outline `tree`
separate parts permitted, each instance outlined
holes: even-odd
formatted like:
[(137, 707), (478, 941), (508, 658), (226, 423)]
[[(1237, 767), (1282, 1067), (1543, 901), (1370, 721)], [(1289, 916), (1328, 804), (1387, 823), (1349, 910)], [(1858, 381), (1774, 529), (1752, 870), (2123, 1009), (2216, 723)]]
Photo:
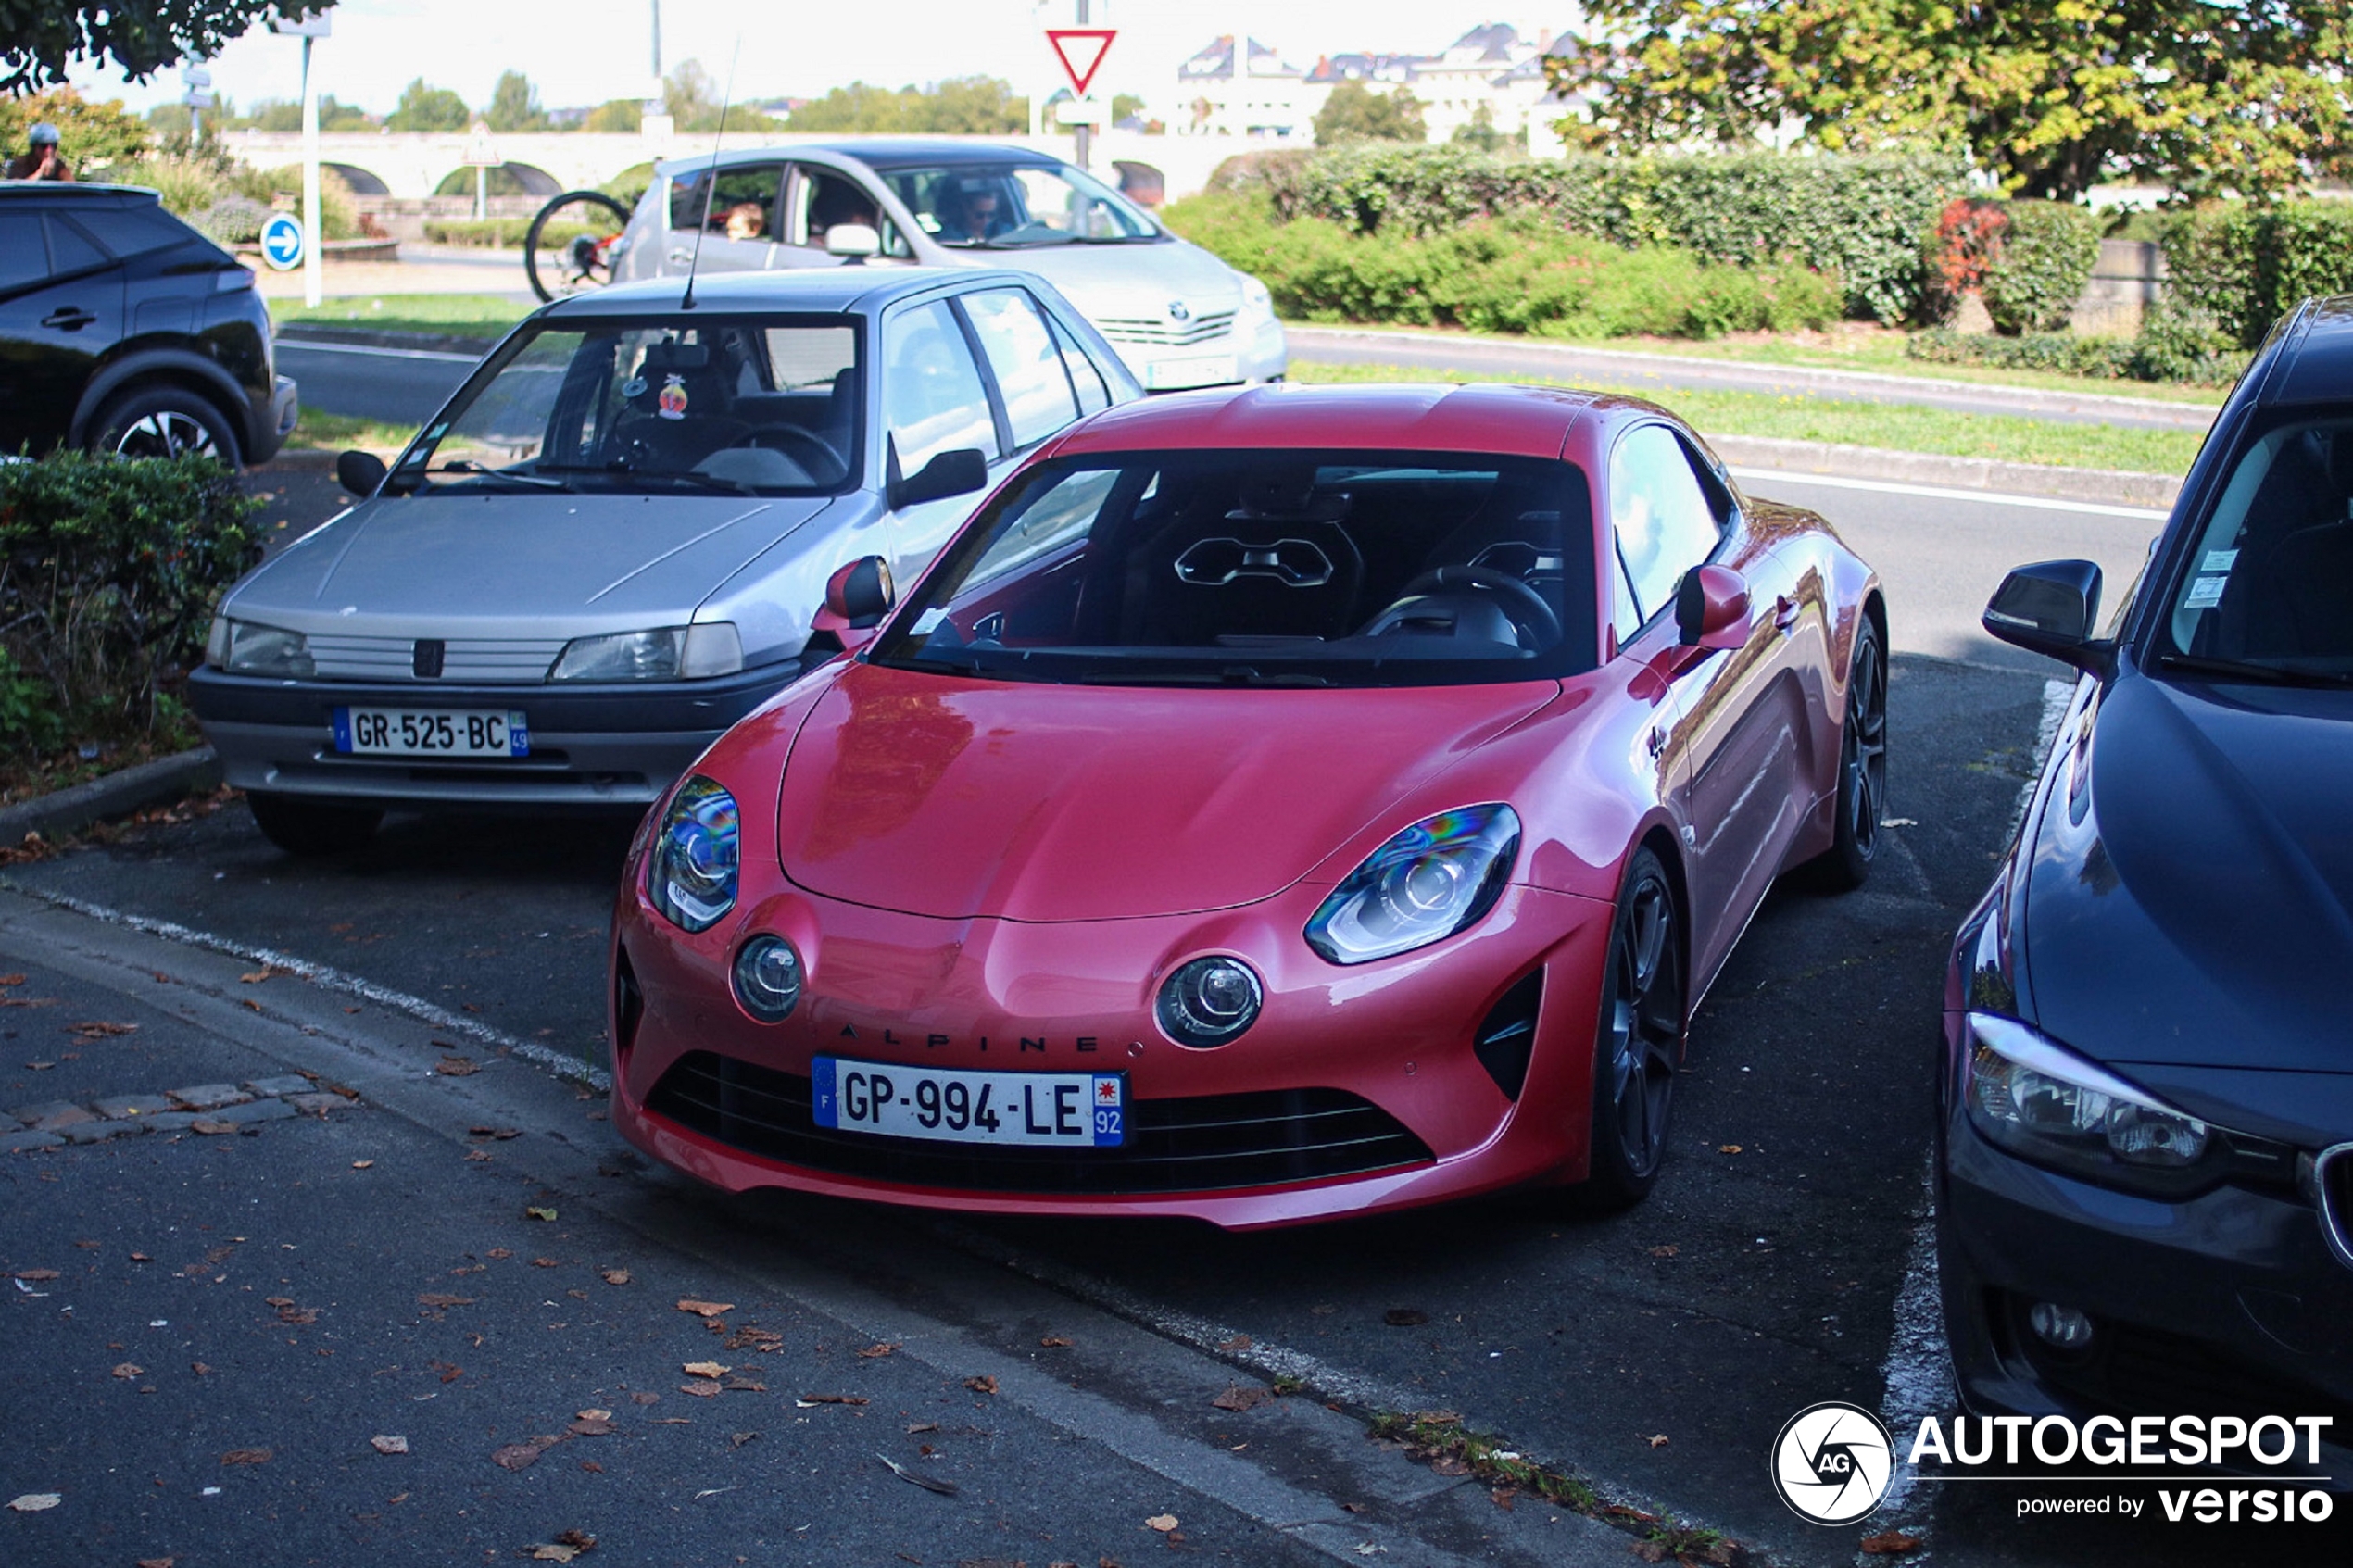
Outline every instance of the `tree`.
[[(31, 125), (46, 120), (61, 132), (61, 153), (80, 179), (103, 178), (110, 168), (118, 170), (150, 149), (152, 139), (145, 122), (127, 112), (120, 101), (89, 102), (69, 87), (58, 87), (39, 95), (0, 99), (0, 150), (11, 157), (24, 151)], [(185, 108), (180, 108), (183, 132)]]
[(472, 122), (473, 115), (460, 95), (450, 89), (431, 87), (420, 76), (403, 89), (394, 113), (385, 119), (385, 129), (396, 132), (444, 132), (467, 131)]
[(1504, 144), (1507, 139), (1495, 126), (1491, 106), (1484, 101), (1476, 106), (1471, 119), (1454, 130), (1450, 139), (1453, 143), (1471, 146), (1482, 152), (1493, 153)]
[[(297, 102), (266, 99), (256, 101), (244, 123), (263, 132), (294, 132), (301, 130), (301, 105)], [(319, 114), (321, 132), (366, 130), (377, 123), (359, 107), (342, 103), (332, 94), (321, 94), (319, 101)]]
[(1147, 106), (1142, 96), (1131, 94), (1114, 94), (1111, 112), (1112, 122), (1116, 125), (1131, 118), (1139, 118)]
[(614, 99), (600, 105), (589, 111), (581, 123), (581, 130), (591, 132), (636, 134), (642, 131), (642, 105), (638, 100)]
[(1733, 144), (1784, 128), (1826, 149), (1936, 144), (1965, 149), (2012, 192), (2072, 200), (2096, 182), (2118, 177), (2164, 183), (2187, 195), (2274, 193), (2353, 165), (2347, 69), (2353, 64), (2353, 23), (2340, 0), (2070, 0), (2038, 5), (1957, 0), (1588, 0), (1583, 11), (1593, 31), (1544, 61), (1553, 88), (1585, 98), (1584, 119), (1563, 121), (1564, 135), (1593, 147), (1707, 142)]
[(184, 58), (206, 58), (266, 18), (308, 16), (329, 10), (334, 0), (172, 0), (168, 4), (79, 4), (67, 0), (0, 0), (0, 94), (19, 95), (65, 82), (68, 68), (80, 59), (120, 69), (128, 80), (139, 82)]
[(1313, 119), (1315, 140), (1320, 146), (1357, 140), (1426, 141), (1427, 132), (1420, 102), (1402, 84), (1387, 94), (1377, 94), (1362, 81), (1349, 80), (1335, 86)]
[(494, 132), (523, 132), (547, 130), (548, 119), (528, 78), (519, 71), (510, 70), (500, 74), (483, 118)]
[[(689, 59), (681, 63), (664, 81), (664, 106), (679, 132), (711, 132), (720, 129), (724, 88), (698, 60)], [(742, 104), (724, 105), (726, 127), (730, 130), (752, 131), (781, 129), (777, 122)]]
[(795, 109), (786, 125), (789, 131), (826, 132), (1008, 135), (1027, 130), (1027, 98), (1013, 95), (1009, 85), (1000, 80), (978, 76), (940, 82), (925, 90), (910, 85), (895, 91), (858, 81)]

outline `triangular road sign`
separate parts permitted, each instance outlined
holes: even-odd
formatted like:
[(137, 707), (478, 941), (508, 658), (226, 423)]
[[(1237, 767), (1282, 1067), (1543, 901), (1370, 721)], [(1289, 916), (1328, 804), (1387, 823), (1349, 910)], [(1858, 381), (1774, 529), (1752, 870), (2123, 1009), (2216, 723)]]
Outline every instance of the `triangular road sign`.
[(1083, 96), (1100, 68), (1115, 35), (1116, 29), (1049, 29), (1046, 35), (1076, 92)]

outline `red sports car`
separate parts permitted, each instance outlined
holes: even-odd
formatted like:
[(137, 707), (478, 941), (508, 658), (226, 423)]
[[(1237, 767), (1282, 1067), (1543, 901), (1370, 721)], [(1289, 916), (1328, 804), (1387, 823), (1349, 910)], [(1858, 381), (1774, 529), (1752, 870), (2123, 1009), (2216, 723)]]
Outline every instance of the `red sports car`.
[(1641, 401), (1529, 387), (1270, 388), (1123, 405), (1049, 439), (984, 505), (897, 607), (878, 558), (837, 574), (826, 617), (849, 649), (732, 729), (649, 814), (628, 863), (612, 952), (613, 1121), (646, 1152), (726, 1189), (770, 1185), (970, 1211), (1186, 1215), (1242, 1228), (1401, 1208), (1529, 1184), (1573, 1185), (1603, 1205), (1639, 1200), (1657, 1176), (1688, 1017), (1776, 875), (1803, 862), (1850, 886), (1872, 863), (1885, 784), (1885, 608), (1876, 576), (1813, 514), (1746, 499), (1684, 424)]

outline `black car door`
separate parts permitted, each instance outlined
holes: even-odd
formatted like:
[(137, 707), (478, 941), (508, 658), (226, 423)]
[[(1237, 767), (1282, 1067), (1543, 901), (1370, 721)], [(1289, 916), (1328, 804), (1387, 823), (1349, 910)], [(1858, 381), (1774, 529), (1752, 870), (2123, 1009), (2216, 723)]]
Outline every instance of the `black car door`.
[(41, 449), (62, 441), (88, 381), (102, 359), (122, 336), (123, 284), (120, 268), (84, 233), (57, 213), (29, 214), (17, 209), (0, 226), (0, 450)]

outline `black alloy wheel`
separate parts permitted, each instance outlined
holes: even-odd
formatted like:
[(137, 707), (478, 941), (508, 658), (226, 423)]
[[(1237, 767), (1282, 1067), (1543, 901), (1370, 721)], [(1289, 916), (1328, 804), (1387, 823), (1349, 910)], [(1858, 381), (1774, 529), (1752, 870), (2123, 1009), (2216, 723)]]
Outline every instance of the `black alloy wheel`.
[(1820, 881), (1831, 890), (1851, 890), (1865, 884), (1876, 855), (1885, 809), (1888, 754), (1886, 699), (1886, 659), (1876, 626), (1865, 616), (1856, 634), (1842, 733), (1833, 843), (1818, 862)]
[(129, 458), (170, 458), (191, 455), (208, 457), (233, 469), (241, 464), (237, 439), (221, 412), (201, 395), (172, 384), (134, 389), (115, 398), (94, 421), (90, 445), (94, 451)]
[(1666, 1153), (1675, 1080), (1683, 1049), (1685, 994), (1682, 946), (1673, 886), (1655, 853), (1645, 847), (1632, 857), (1612, 926), (1599, 1012), (1593, 1081), (1589, 1176), (1577, 1197), (1587, 1208), (1619, 1210), (1642, 1200), (1655, 1182)]

